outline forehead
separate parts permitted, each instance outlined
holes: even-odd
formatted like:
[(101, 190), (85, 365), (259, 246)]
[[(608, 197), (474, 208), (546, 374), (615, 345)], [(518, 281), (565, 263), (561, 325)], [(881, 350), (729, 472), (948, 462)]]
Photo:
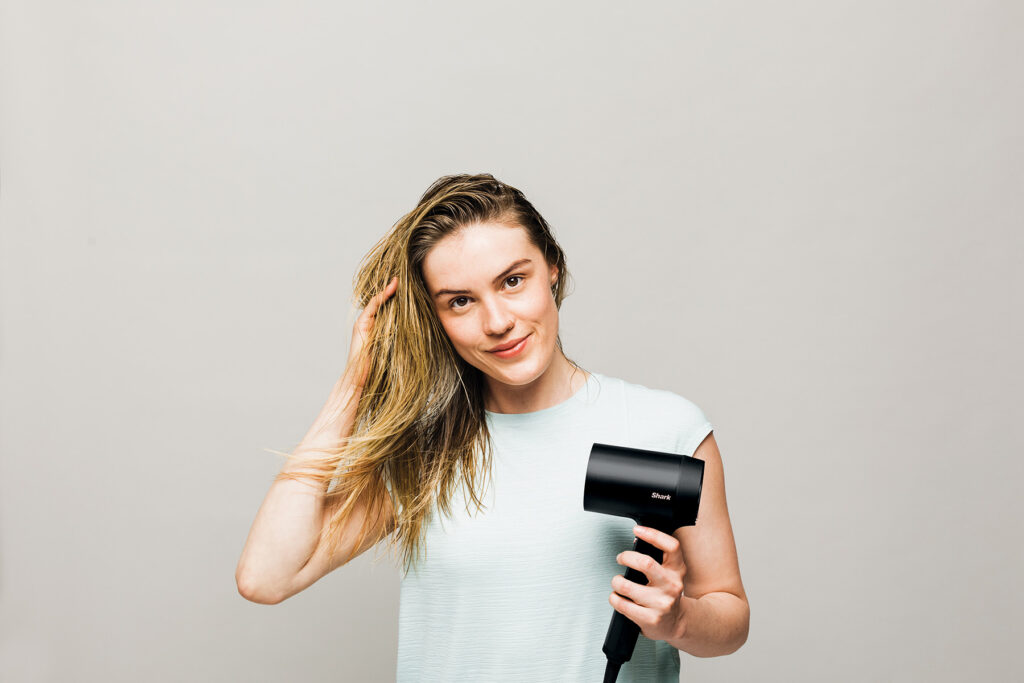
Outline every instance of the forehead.
[(431, 289), (448, 288), (461, 288), (474, 282), (488, 282), (512, 262), (521, 258), (531, 258), (535, 265), (541, 261), (541, 255), (538, 249), (530, 242), (524, 229), (518, 226), (510, 226), (494, 223), (469, 226), (440, 240), (428, 253), (423, 262), (423, 275)]

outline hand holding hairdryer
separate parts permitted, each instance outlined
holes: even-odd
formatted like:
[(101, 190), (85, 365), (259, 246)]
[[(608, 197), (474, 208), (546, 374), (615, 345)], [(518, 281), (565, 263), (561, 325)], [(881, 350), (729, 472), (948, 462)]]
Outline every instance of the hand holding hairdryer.
[(679, 636), (677, 632), (688, 604), (683, 598), (683, 578), (686, 570), (679, 542), (674, 536), (652, 528), (638, 526), (634, 532), (640, 540), (653, 545), (662, 552), (663, 558), (660, 562), (646, 554), (630, 551), (620, 552), (617, 562), (628, 567), (624, 575), (616, 575), (612, 581), (613, 591), (609, 598), (613, 607), (639, 626), (642, 633), (649, 639), (669, 641)]
[[(584, 510), (633, 518), (638, 524), (670, 536), (678, 527), (695, 525), (697, 519), (704, 468), (703, 460), (677, 454), (596, 443), (592, 447), (588, 465), (584, 493)], [(631, 658), (641, 628), (620, 611), (614, 611), (603, 648), (608, 660), (604, 682), (615, 683), (620, 666)], [(633, 550), (651, 557), (659, 566), (663, 561), (663, 550), (658, 544), (666, 545), (665, 539), (652, 533), (646, 537), (639, 535), (633, 545)], [(630, 566), (623, 578), (641, 585), (647, 585), (648, 579), (642, 572)]]

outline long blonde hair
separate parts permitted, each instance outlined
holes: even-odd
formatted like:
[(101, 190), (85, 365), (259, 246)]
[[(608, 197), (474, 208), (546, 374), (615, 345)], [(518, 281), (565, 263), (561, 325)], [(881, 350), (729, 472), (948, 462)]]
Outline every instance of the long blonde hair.
[[(352, 436), (320, 451), (323, 455), (312, 469), (299, 474), (282, 472), (277, 477), (312, 479), (325, 493), (325, 505), (344, 500), (329, 522), (327, 540), (333, 552), (357, 500), (371, 500), (355, 546), (360, 548), (389, 495), (395, 515), (395, 534), (388, 548), (401, 543), (403, 568), (406, 573), (421, 560), (424, 534), (434, 506), (450, 518), (453, 490), (459, 477), (478, 511), (485, 506), (478, 496), (480, 475), (491, 475), (493, 448), (484, 413), (485, 383), (483, 373), (460, 357), (443, 329), (420, 271), (427, 254), (443, 238), (475, 223), (495, 222), (522, 227), (549, 264), (558, 266), (557, 282), (551, 287), (556, 307), (560, 308), (569, 276), (565, 256), (546, 221), (520, 191), (485, 173), (442, 176), (427, 189), (414, 209), (399, 220), (365, 256), (354, 279), (354, 301), (361, 309), (398, 274), (398, 289), (378, 310), (365, 349), (368, 359), (368, 373), (356, 409)], [(390, 532), (377, 525), (374, 546)], [(563, 351), (559, 334), (556, 346)]]

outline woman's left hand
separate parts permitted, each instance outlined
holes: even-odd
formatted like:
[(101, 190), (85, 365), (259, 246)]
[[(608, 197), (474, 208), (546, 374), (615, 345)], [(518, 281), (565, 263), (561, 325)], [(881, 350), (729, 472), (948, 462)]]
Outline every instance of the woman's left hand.
[(638, 526), (635, 530), (637, 537), (664, 551), (661, 565), (645, 554), (630, 550), (624, 551), (616, 558), (618, 563), (642, 572), (649, 579), (646, 586), (630, 581), (620, 574), (612, 578), (613, 591), (608, 599), (615, 610), (623, 614), (638, 625), (645, 636), (651, 640), (676, 641), (683, 636), (685, 613), (693, 599), (683, 596), (683, 580), (686, 570), (679, 541), (673, 536), (652, 528)]

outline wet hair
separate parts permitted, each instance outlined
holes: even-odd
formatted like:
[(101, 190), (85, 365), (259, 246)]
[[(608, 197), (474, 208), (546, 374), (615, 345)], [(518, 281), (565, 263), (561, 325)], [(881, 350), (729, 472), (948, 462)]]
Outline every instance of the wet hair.
[[(397, 291), (379, 307), (364, 347), (368, 360), (368, 373), (356, 407), (352, 435), (320, 450), (317, 464), (299, 473), (279, 473), (278, 478), (310, 478), (324, 492), (327, 509), (335, 509), (321, 541), (329, 544), (333, 552), (358, 501), (367, 512), (354, 547), (360, 547), (370, 534), (374, 545), (395, 530), (388, 548), (400, 543), (405, 573), (421, 560), (424, 533), (435, 507), (450, 518), (453, 489), (460, 478), (467, 492), (479, 511), (484, 506), (478, 494), (486, 484), (477, 479), (492, 472), (493, 446), (487, 426), (484, 403), (486, 385), (483, 373), (460, 357), (444, 330), (421, 272), (426, 255), (443, 239), (475, 224), (497, 223), (524, 230), (530, 242), (538, 248), (548, 265), (558, 266), (557, 279), (550, 289), (557, 308), (561, 307), (569, 277), (565, 257), (548, 224), (521, 191), (486, 173), (443, 176), (431, 184), (411, 211), (397, 221), (363, 258), (354, 280), (354, 303), (363, 308), (398, 275)], [(390, 498), (394, 519), (391, 528), (378, 523)], [(564, 356), (560, 334), (555, 342)], [(574, 370), (583, 368), (569, 359)]]

